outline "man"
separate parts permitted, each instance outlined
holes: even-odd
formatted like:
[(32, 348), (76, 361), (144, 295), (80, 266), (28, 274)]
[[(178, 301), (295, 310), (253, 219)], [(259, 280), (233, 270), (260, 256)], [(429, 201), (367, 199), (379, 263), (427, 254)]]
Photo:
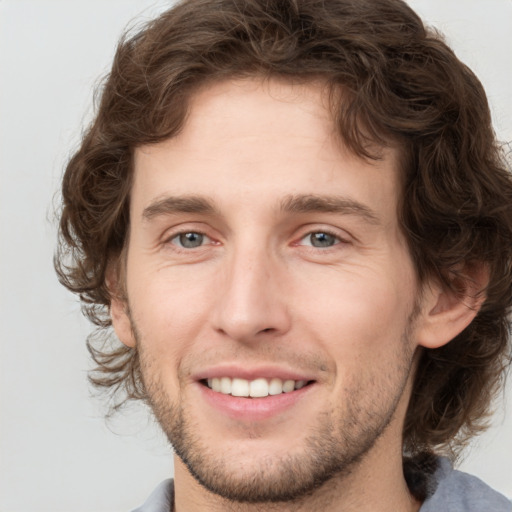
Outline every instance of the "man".
[(444, 454), (456, 455), (466, 440), (481, 429), (509, 361), (508, 316), (512, 298), (512, 180), (494, 137), (484, 91), (476, 78), (403, 2), (396, 0), (274, 0), (189, 0), (181, 3), (120, 44), (95, 119), (67, 168), (63, 183), (62, 240), (56, 266), (62, 282), (80, 296), (91, 319), (103, 328), (112, 325), (121, 344), (88, 345), (99, 368), (91, 380), (97, 385), (149, 403), (176, 453), (174, 482), (164, 482), (139, 511), (255, 510), (396, 511), (484, 510), (511, 511), (511, 503), (473, 477), (454, 471)]

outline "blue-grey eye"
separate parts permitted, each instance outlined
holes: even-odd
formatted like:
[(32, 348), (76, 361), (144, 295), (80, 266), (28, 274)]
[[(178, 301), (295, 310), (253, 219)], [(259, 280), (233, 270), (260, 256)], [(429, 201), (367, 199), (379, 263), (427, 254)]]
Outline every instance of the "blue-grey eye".
[(310, 233), (306, 238), (311, 246), (321, 248), (330, 247), (338, 243), (338, 238), (335, 236), (328, 233), (322, 232), (316, 232), (314, 233)]
[(205, 235), (195, 232), (190, 232), (186, 233), (182, 233), (176, 236), (173, 241), (184, 248), (195, 248), (199, 247), (204, 244)]

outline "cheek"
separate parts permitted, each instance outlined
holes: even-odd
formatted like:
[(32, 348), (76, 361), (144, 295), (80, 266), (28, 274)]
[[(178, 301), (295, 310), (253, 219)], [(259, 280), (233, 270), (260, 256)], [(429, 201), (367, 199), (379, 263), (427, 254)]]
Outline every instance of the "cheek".
[[(403, 334), (408, 324), (413, 302), (413, 285), (407, 275), (403, 275), (403, 281), (393, 278), (393, 272), (372, 272), (367, 270), (366, 272), (355, 271), (339, 273), (331, 276), (323, 282), (317, 280), (316, 284), (321, 293), (310, 293), (308, 300), (304, 301), (301, 308), (305, 313), (302, 323), (306, 329), (314, 329), (328, 350), (336, 359), (343, 360), (345, 365), (362, 357), (376, 361), (396, 354), (394, 347), (402, 343)], [(313, 330), (310, 335), (316, 335)], [(303, 293), (302, 297), (308, 296)]]
[(174, 380), (181, 362), (205, 327), (210, 305), (214, 297), (207, 280), (200, 276), (193, 278), (192, 276), (184, 277), (180, 273), (161, 270), (154, 273), (138, 274), (138, 278), (128, 282), (131, 314), (139, 335), (147, 359), (153, 360), (153, 369), (161, 373), (160, 378), (167, 380)]

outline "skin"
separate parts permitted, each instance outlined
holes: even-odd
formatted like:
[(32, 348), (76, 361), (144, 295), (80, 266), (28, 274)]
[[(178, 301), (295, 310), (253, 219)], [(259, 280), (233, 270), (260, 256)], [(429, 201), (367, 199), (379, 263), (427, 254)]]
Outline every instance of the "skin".
[[(127, 302), (114, 298), (111, 310), (115, 330), (122, 342), (139, 350), (144, 381), (157, 417), (175, 448), (176, 511), (229, 510), (264, 510), (413, 511), (421, 506), (410, 497), (402, 473), (401, 435), (416, 362), (421, 347), (433, 348), (449, 341), (472, 320), (478, 307), (467, 307), (432, 282), (420, 287), (396, 214), (399, 195), (398, 154), (387, 148), (379, 161), (366, 162), (347, 151), (336, 136), (318, 84), (301, 85), (250, 79), (212, 84), (195, 95), (184, 130), (172, 140), (136, 149), (125, 279)], [(287, 407), (269, 405), (267, 415), (252, 411), (250, 401), (241, 413), (221, 408), (199, 379), (211, 374), (275, 372), (306, 376), (310, 383)], [(197, 247), (183, 247), (184, 233), (196, 233), (204, 237)], [(315, 246), (318, 237), (327, 245)]]

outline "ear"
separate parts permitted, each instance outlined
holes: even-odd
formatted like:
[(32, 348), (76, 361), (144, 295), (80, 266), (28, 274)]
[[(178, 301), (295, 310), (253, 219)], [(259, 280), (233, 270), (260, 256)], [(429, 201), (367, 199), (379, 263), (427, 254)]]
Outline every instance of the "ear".
[(110, 308), (110, 314), (114, 330), (119, 340), (128, 347), (133, 348), (137, 345), (133, 331), (127, 302), (121, 289), (119, 281), (118, 270), (112, 267), (108, 270), (106, 280), (111, 299)]
[(431, 281), (424, 284), (420, 315), (417, 322), (416, 339), (418, 345), (431, 349), (438, 348), (448, 343), (465, 329), (477, 315), (486, 299), (485, 291), (489, 281), (489, 269), (484, 263), (471, 263), (463, 266), (461, 271), (450, 272), (451, 287), (441, 283)]

